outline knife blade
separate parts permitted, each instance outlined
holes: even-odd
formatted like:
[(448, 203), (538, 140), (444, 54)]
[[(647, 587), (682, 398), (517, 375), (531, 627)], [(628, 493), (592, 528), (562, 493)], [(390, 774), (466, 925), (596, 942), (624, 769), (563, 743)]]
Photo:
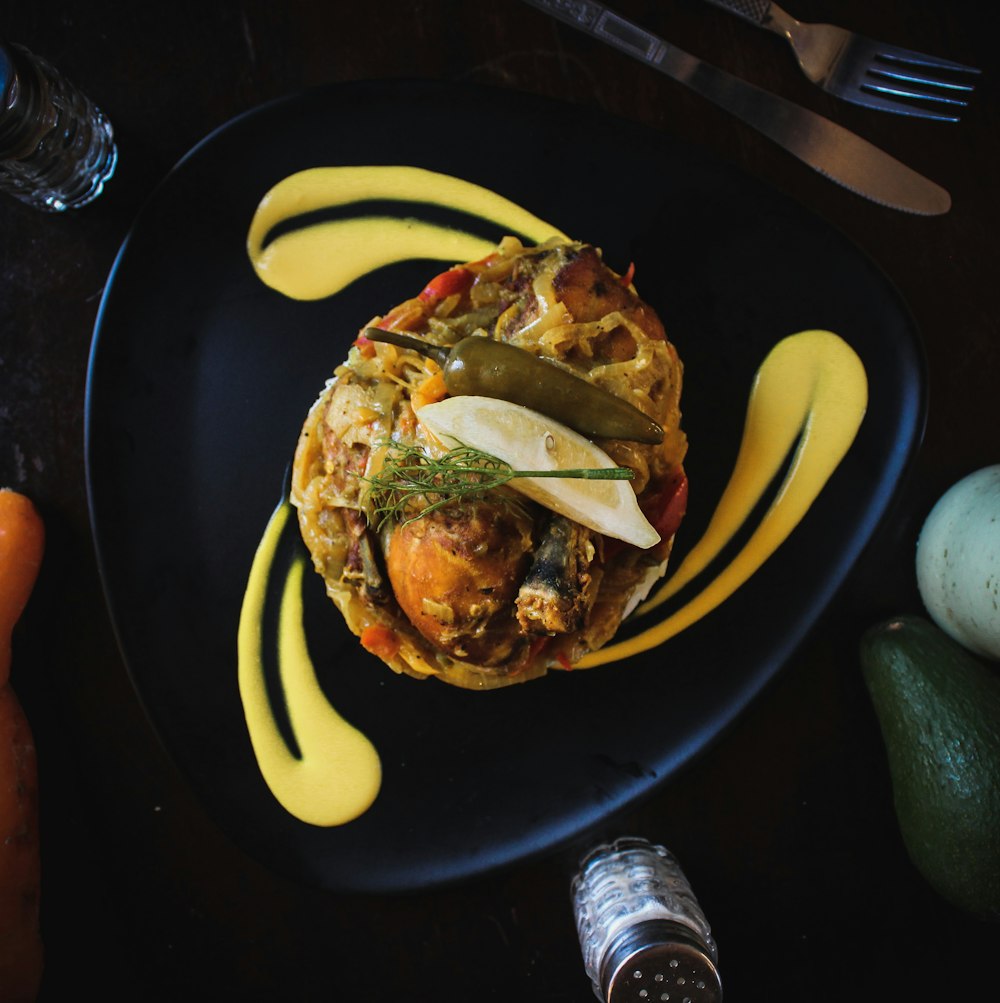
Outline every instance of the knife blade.
[(861, 137), (821, 115), (741, 79), (682, 50), (603, 5), (589, 0), (524, 0), (532, 6), (608, 44), (685, 85), (743, 121), (824, 176), (856, 194), (893, 209), (920, 215), (939, 215), (948, 212), (952, 202), (948, 192)]

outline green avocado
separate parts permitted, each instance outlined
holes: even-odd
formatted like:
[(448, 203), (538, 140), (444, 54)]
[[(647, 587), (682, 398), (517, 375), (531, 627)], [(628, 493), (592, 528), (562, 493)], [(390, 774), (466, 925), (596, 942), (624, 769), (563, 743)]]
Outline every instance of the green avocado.
[(983, 919), (1000, 922), (1000, 676), (928, 620), (915, 616), (900, 616), (872, 626), (861, 638), (860, 652), (863, 674), (880, 726), (888, 758), (895, 810), (904, 844), (916, 868), (947, 901)]

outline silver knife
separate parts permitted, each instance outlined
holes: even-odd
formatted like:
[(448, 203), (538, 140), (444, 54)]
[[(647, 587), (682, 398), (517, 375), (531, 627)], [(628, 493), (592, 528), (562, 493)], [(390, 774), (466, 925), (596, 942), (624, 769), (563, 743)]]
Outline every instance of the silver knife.
[(824, 176), (855, 193), (887, 207), (922, 215), (939, 215), (948, 212), (952, 203), (948, 192), (872, 144), (834, 122), (688, 54), (599, 3), (588, 0), (524, 0), (531, 5), (612, 46), (685, 85), (753, 127)]

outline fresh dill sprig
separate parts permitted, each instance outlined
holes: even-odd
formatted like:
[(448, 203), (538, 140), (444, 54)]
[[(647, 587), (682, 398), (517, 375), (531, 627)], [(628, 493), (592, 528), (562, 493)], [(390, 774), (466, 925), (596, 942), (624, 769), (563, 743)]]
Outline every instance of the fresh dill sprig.
[(628, 467), (578, 468), (559, 470), (515, 470), (506, 462), (484, 451), (461, 444), (436, 457), (427, 455), (419, 446), (391, 441), (383, 444), (387, 449), (382, 468), (372, 477), (360, 477), (368, 486), (369, 521), (379, 529), (387, 520), (400, 520), (405, 524), (462, 499), (496, 490), (515, 478), (528, 477), (550, 477), (601, 480), (632, 479), (635, 473)]

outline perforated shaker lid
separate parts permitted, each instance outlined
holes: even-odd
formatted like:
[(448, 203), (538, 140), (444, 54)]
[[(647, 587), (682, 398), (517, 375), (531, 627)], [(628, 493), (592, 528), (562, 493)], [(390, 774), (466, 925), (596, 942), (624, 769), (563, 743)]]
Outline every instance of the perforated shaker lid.
[(722, 986), (718, 970), (713, 960), (697, 941), (676, 924), (659, 921), (648, 921), (637, 925), (609, 951), (602, 966), (602, 981), (606, 1003), (722, 1003)]

